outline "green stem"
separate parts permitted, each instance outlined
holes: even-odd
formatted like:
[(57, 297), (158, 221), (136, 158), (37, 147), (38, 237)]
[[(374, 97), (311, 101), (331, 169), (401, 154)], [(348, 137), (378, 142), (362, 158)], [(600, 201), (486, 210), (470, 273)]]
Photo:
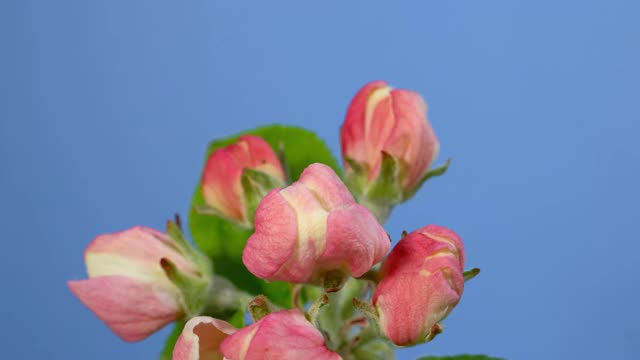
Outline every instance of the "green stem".
[(204, 313), (214, 317), (226, 318), (235, 312), (240, 308), (244, 308), (253, 298), (252, 296), (239, 290), (229, 281), (223, 277), (214, 275), (211, 280), (211, 284), (209, 288), (209, 294), (207, 297), (208, 300), (205, 306)]
[(359, 203), (369, 209), (373, 214), (380, 224), (384, 225), (388, 218), (392, 210), (392, 206), (379, 204), (371, 201), (365, 197), (359, 198)]

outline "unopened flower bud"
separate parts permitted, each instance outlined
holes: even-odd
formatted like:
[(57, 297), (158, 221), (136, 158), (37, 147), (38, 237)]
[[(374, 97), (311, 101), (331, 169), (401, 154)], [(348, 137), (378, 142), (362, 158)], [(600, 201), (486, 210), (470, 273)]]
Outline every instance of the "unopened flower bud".
[(213, 212), (246, 227), (251, 227), (256, 206), (265, 194), (274, 188), (281, 187), (285, 184), (285, 175), (282, 165), (274, 151), (266, 141), (259, 137), (251, 135), (244, 135), (239, 137), (238, 141), (225, 147), (218, 149), (211, 154), (205, 166), (202, 177), (202, 192), (205, 202)]
[[(68, 282), (69, 290), (116, 334), (126, 341), (136, 341), (144, 339), (152, 333), (190, 311), (190, 299), (184, 297), (181, 286), (189, 287), (192, 296), (204, 297), (208, 289), (208, 281), (198, 263), (191, 254), (186, 254), (172, 238), (161, 232), (146, 227), (135, 227), (124, 231), (99, 236), (92, 241), (85, 251), (84, 256), (89, 279)], [(166, 273), (165, 266), (171, 268), (173, 279)]]
[(357, 195), (361, 202), (381, 206), (392, 206), (404, 201), (414, 194), (425, 178), (431, 165), (438, 153), (439, 146), (438, 141), (427, 119), (426, 111), (427, 107), (421, 96), (412, 91), (392, 88), (385, 81), (374, 81), (361, 88), (350, 103), (341, 132), (341, 145), (347, 180), (350, 187)]
[(297, 360), (301, 359), (326, 360), (337, 360), (341, 359), (340, 355), (328, 349), (323, 336), (320, 331), (311, 324), (305, 317), (303, 313), (297, 310), (283, 310), (269, 314), (257, 322), (236, 332), (225, 339), (221, 348), (225, 359), (232, 360)]
[(428, 225), (406, 236), (396, 245), (382, 265), (382, 278), (373, 296), (373, 303), (379, 315), (380, 328), (395, 345), (408, 345), (428, 341), (442, 329), (436, 324), (445, 318), (460, 300), (464, 286), (463, 270), (464, 264), (464, 249), (461, 239), (451, 230), (435, 225)]
[(322, 164), (313, 164), (305, 169), (299, 180), (288, 187), (280, 190), (275, 190), (266, 195), (258, 207), (255, 218), (255, 232), (249, 239), (243, 253), (243, 261), (248, 270), (258, 277), (268, 280), (280, 280), (295, 283), (310, 283), (322, 286), (331, 291), (340, 288), (349, 275), (357, 277), (365, 273), (373, 265), (381, 260), (390, 247), (390, 241), (384, 230), (371, 213), (363, 206), (356, 204), (351, 194), (331, 168)]

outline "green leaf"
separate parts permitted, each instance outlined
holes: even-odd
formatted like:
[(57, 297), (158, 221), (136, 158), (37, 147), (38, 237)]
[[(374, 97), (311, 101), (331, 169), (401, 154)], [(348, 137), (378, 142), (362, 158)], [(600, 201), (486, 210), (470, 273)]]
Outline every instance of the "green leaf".
[(429, 356), (420, 358), (417, 360), (504, 360), (500, 358), (491, 357), (484, 355), (472, 355), (464, 354), (466, 355), (445, 356), (439, 357), (441, 356)]
[[(244, 266), (241, 259), (243, 250), (248, 238), (252, 233), (251, 229), (243, 228), (219, 216), (199, 213), (196, 209), (205, 205), (201, 190), (199, 183), (193, 198), (189, 219), (191, 234), (195, 242), (201, 250), (212, 258), (214, 271), (230, 280), (235, 286), (254, 295), (264, 294), (272, 301), (281, 306), (290, 307), (290, 285), (283, 282), (274, 282), (268, 283), (252, 275)], [(296, 127), (277, 125), (272, 125), (255, 129), (210, 143), (204, 161), (217, 149), (228, 145), (236, 141), (240, 135), (249, 134), (259, 136), (269, 143), (276, 153), (284, 157), (285, 170), (292, 180), (297, 180), (301, 173), (308, 165), (318, 162), (328, 165), (340, 176), (342, 172), (330, 151), (321, 139), (311, 131)]]
[(167, 339), (163, 350), (160, 356), (160, 360), (171, 360), (172, 358), (173, 350), (176, 343), (184, 327), (185, 323), (184, 321), (179, 321), (175, 323), (174, 328)]

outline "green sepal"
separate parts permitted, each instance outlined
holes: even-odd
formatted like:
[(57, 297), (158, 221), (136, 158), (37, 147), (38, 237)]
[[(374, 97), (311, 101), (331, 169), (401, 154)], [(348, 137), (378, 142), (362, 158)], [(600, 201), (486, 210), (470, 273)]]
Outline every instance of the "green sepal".
[(441, 176), (447, 171), (451, 163), (451, 159), (448, 159), (444, 164), (438, 167), (429, 170), (412, 189), (408, 189), (403, 195), (403, 200), (405, 201), (413, 197), (426, 181), (432, 178)]
[(192, 317), (200, 314), (204, 308), (208, 290), (210, 285), (208, 281), (190, 276), (181, 272), (173, 262), (167, 258), (162, 258), (160, 261), (160, 265), (166, 275), (173, 284), (180, 289), (183, 309), (188, 317)]
[(366, 192), (365, 197), (371, 202), (389, 205), (394, 205), (400, 203), (403, 199), (402, 188), (400, 182), (402, 167), (397, 160), (393, 156), (386, 152), (382, 151), (382, 157), (380, 170), (378, 175), (373, 183)]
[(361, 197), (364, 193), (367, 187), (369, 168), (364, 164), (362, 164), (348, 157), (344, 156), (343, 158), (349, 169), (350, 170), (345, 172), (345, 183), (349, 189), (354, 195), (357, 198)]
[(478, 268), (472, 268), (472, 269), (464, 271), (463, 275), (464, 279), (465, 282), (472, 279), (477, 276), (480, 272), (480, 269)]
[(211, 263), (207, 256), (202, 253), (191, 245), (186, 238), (181, 228), (176, 221), (167, 221), (166, 228), (167, 233), (177, 248), (177, 250), (192, 262), (204, 276), (208, 276), (213, 271)]
[(361, 300), (357, 298), (353, 298), (352, 301), (354, 308), (362, 313), (371, 319), (375, 320), (377, 323), (379, 320), (379, 314), (377, 310), (371, 303)]
[(308, 320), (317, 327), (319, 326), (319, 320), (320, 310), (325, 306), (329, 304), (330, 302), (328, 295), (326, 293), (323, 294), (311, 304), (308, 310), (305, 315)]
[(441, 324), (437, 323), (431, 327), (429, 334), (425, 337), (425, 341), (428, 342), (432, 341), (436, 336), (440, 334), (444, 331), (444, 327)]
[(278, 310), (275, 306), (271, 304), (267, 297), (263, 295), (259, 295), (251, 300), (247, 307), (250, 315), (253, 321), (256, 322), (260, 320), (267, 315)]
[(321, 286), (326, 292), (331, 293), (339, 291), (342, 287), (349, 277), (344, 271), (340, 270), (331, 270), (324, 273), (321, 278)]
[(276, 155), (282, 166), (284, 171), (285, 179), (285, 183), (288, 184), (292, 182), (291, 175), (291, 171), (289, 166), (288, 165), (286, 156), (285, 151), (285, 147), (283, 142), (279, 142), (277, 145)]
[(277, 179), (272, 177), (265, 173), (257, 170), (247, 168), (242, 171), (241, 184), (244, 192), (245, 210), (248, 223), (243, 225), (249, 228), (253, 228), (253, 218), (259, 203), (267, 192), (275, 188), (282, 187), (284, 184)]
[(187, 256), (191, 256), (195, 249), (190, 245), (179, 226), (178, 226), (176, 222), (169, 220), (166, 224), (166, 232), (169, 237), (173, 240), (173, 244), (177, 247), (178, 252)]
[(398, 160), (388, 153), (383, 151), (381, 153), (382, 160), (379, 173), (372, 183), (369, 183), (368, 176), (368, 167), (360, 164), (350, 159), (345, 159), (353, 171), (347, 173), (347, 184), (350, 189), (355, 195), (361, 205), (367, 207), (382, 225), (388, 217), (393, 206), (403, 201), (403, 193), (400, 181), (404, 176), (404, 172), (406, 167), (401, 165)]

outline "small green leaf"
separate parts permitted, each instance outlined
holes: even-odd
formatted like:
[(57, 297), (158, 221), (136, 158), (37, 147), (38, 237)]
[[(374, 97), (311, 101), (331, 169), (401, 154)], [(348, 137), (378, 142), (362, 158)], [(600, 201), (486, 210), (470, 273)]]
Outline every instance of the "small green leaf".
[[(230, 280), (240, 289), (255, 295), (264, 294), (272, 301), (280, 306), (291, 307), (290, 285), (283, 282), (266, 282), (253, 276), (244, 266), (242, 262), (242, 252), (248, 238), (252, 233), (251, 229), (243, 228), (221, 217), (196, 211), (205, 204), (199, 183), (193, 198), (191, 210), (189, 216), (189, 225), (193, 239), (200, 249), (212, 258), (214, 271)], [(255, 129), (210, 143), (205, 159), (214, 151), (235, 142), (240, 135), (249, 134), (259, 136), (269, 143), (274, 150), (284, 158), (285, 172), (295, 181), (307, 166), (315, 162), (323, 163), (331, 167), (340, 176), (341, 171), (331, 152), (320, 138), (311, 131), (297, 127), (274, 125)]]
[(484, 355), (472, 355), (464, 354), (466, 355), (445, 356), (439, 357), (441, 356), (429, 356), (420, 358), (417, 360), (503, 360), (500, 358), (491, 357)]
[(176, 322), (172, 331), (167, 339), (164, 347), (162, 352), (160, 356), (160, 360), (171, 360), (172, 358), (173, 350), (176, 343), (184, 327), (185, 323), (183, 320)]

